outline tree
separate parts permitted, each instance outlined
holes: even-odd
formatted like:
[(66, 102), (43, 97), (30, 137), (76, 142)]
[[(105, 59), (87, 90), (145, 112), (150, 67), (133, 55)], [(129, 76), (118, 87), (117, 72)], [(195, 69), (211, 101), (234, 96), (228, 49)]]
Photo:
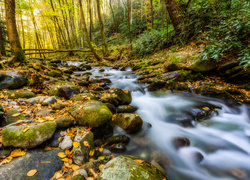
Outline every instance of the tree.
[(0, 22), (0, 55), (5, 56), (6, 56), (6, 54), (4, 42), (3, 30)]
[(87, 28), (84, 14), (81, 0), (79, 0), (80, 12), (81, 18), (83, 25), (84, 32), (85, 36), (85, 38), (88, 44), (90, 49), (94, 55), (95, 57), (98, 61), (102, 61), (102, 59), (96, 52), (92, 45), (90, 40), (88, 36)]
[(100, 27), (101, 35), (103, 46), (103, 54), (106, 55), (108, 51), (108, 47), (106, 42), (105, 31), (104, 33), (104, 28), (101, 15), (100, 4), (100, 0), (96, 0), (97, 6), (97, 10), (98, 16)]
[(12, 55), (14, 56), (14, 61), (16, 61), (20, 62), (24, 60), (25, 59), (25, 55), (23, 51), (20, 43), (18, 34), (16, 25), (15, 14), (15, 0), (7, 0), (3, 1), (5, 2), (6, 20), (6, 23), (8, 35), (10, 43)]
[(169, 16), (171, 20), (174, 27), (175, 31), (177, 34), (181, 32), (181, 28), (180, 26), (183, 21), (182, 17), (179, 14), (179, 13), (175, 0), (164, 0), (169, 14)]

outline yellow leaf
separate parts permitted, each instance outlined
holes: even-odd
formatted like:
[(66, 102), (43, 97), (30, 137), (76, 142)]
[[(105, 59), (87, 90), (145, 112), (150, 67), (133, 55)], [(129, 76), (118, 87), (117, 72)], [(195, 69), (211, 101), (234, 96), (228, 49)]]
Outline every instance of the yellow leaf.
[(27, 126), (23, 131), (23, 133), (25, 133), (29, 130), (29, 126)]
[(98, 167), (100, 171), (103, 169), (104, 165), (105, 164), (102, 164)]
[(58, 156), (61, 158), (65, 158), (66, 156), (64, 152), (60, 152), (59, 154), (58, 152)]
[(73, 147), (78, 148), (79, 146), (79, 142), (75, 142), (77, 141), (73, 142)]
[(105, 157), (103, 156), (99, 156), (98, 159), (103, 160), (104, 160)]
[(72, 151), (68, 150), (67, 150), (64, 152), (68, 155), (71, 155), (73, 153), (73, 149)]
[(89, 158), (89, 162), (94, 161), (96, 159), (92, 158)]
[(88, 142), (86, 141), (83, 142), (84, 146), (86, 146), (90, 148), (90, 146)]
[(103, 148), (99, 148), (99, 151), (102, 152), (103, 152)]
[(80, 167), (78, 165), (72, 164), (71, 167), (73, 170), (74, 171), (78, 170)]
[(0, 162), (0, 166), (1, 166), (10, 162), (10, 161), (14, 158), (10, 156), (4, 159), (4, 160)]
[(10, 156), (15, 157), (23, 156), (27, 153), (26, 152), (21, 150), (22, 149), (15, 149), (15, 150), (11, 152)]
[(94, 178), (92, 177), (87, 177), (86, 180), (94, 180)]
[(2, 94), (1, 93), (0, 98), (4, 98), (4, 95)]
[(136, 162), (140, 164), (144, 162), (145, 161), (141, 160), (137, 159), (139, 160), (134, 160), (132, 161)]
[(14, 97), (15, 95), (15, 93), (14, 93), (10, 95), (12, 96), (10, 97)]
[(95, 149), (91, 150), (90, 149), (89, 155), (92, 157), (94, 155), (95, 151)]
[(45, 150), (52, 150), (52, 148), (47, 146), (46, 148), (45, 146)]
[(35, 169), (31, 170), (27, 173), (27, 176), (32, 177), (30, 176), (34, 176), (37, 172), (37, 170)]
[(19, 113), (15, 113), (17, 114), (13, 114), (12, 117), (17, 117), (21, 114)]

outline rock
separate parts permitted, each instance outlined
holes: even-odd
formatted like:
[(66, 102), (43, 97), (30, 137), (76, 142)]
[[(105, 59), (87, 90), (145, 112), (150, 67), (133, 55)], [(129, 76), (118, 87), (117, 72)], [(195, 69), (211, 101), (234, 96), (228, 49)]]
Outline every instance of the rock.
[(152, 82), (148, 87), (149, 92), (150, 91), (155, 91), (163, 88), (168, 84), (164, 81), (156, 81)]
[(181, 72), (181, 71), (175, 71), (167, 73), (163, 76), (168, 80), (185, 81), (183, 80), (185, 80), (185, 76), (184, 78), (182, 73)]
[(80, 86), (87, 87), (90, 83), (91, 82), (87, 81), (81, 80), (83, 81), (79, 81), (78, 84)]
[(63, 72), (67, 74), (71, 74), (70, 75), (74, 73), (74, 71), (69, 69), (63, 70)]
[(11, 151), (8, 149), (1, 149), (0, 152), (0, 158), (3, 159), (10, 155)]
[(43, 96), (35, 96), (37, 97), (30, 98), (26, 100), (26, 102), (33, 105), (33, 104), (37, 104), (41, 103), (49, 97)]
[(239, 65), (240, 62), (238, 61), (230, 61), (230, 62), (223, 64), (220, 66), (219, 66), (218, 70), (221, 74), (225, 74), (226, 71), (230, 70)]
[(83, 69), (83, 68), (87, 70), (91, 70), (92, 68), (90, 65), (86, 64), (82, 64), (78, 67), (82, 69)]
[[(49, 151), (41, 150), (32, 150), (25, 154), (24, 156), (13, 159), (10, 163), (5, 165), (5, 166), (0, 167), (0, 171), (1, 179), (6, 180), (19, 180), (36, 179), (40, 179), (47, 180), (51, 179), (54, 175), (54, 173), (62, 169), (63, 163), (59, 157), (56, 155), (62, 150), (53, 150)], [(37, 173), (33, 176), (31, 177), (27, 177), (27, 173), (32, 169), (36, 169)]]
[(79, 174), (77, 175), (72, 177), (68, 180), (84, 180), (87, 179), (83, 176)]
[[(74, 141), (79, 143), (79, 147), (73, 147), (73, 160), (75, 164), (80, 165), (85, 163), (89, 161), (89, 153), (90, 151), (93, 147), (93, 141), (94, 137), (92, 132), (90, 131), (84, 131), (86, 130), (81, 131), (81, 129), (78, 129), (77, 132), (76, 137), (75, 135)], [(87, 146), (88, 145), (90, 146)]]
[(104, 145), (110, 145), (118, 143), (122, 143), (127, 144), (130, 140), (130, 138), (128, 136), (124, 135), (116, 135), (114, 136), (113, 136), (109, 138), (105, 141)]
[(56, 70), (52, 70), (48, 72), (48, 76), (55, 77), (62, 77), (62, 73)]
[(63, 128), (67, 128), (71, 127), (72, 123), (73, 125), (73, 120), (72, 122), (71, 118), (67, 117), (63, 118), (59, 118), (55, 120), (55, 121), (57, 125), (58, 130), (59, 129)]
[(107, 78), (104, 78), (100, 79), (91, 79), (90, 82), (93, 83), (111, 83), (113, 82), (109, 79)]
[(60, 142), (57, 140), (62, 137), (61, 132), (59, 131), (55, 131), (55, 132), (51, 139), (46, 142), (46, 145), (50, 147), (57, 148), (59, 147)]
[(73, 96), (76, 94), (77, 94), (71, 86), (65, 86), (67, 85), (59, 87), (58, 91), (58, 95), (59, 97), (63, 97), (68, 100)]
[(54, 122), (46, 122), (44, 123), (39, 123), (41, 124), (34, 123), (28, 124), (30, 125), (18, 126), (11, 126), (4, 128), (2, 132), (3, 144), (6, 147), (11, 146), (18, 147), (26, 149), (27, 148), (33, 148), (37, 146), (50, 139), (53, 135), (56, 129), (56, 123)]
[(56, 97), (54, 96), (52, 96), (48, 98), (43, 101), (42, 104), (44, 106), (49, 106), (49, 105), (57, 103)]
[(124, 143), (119, 143), (111, 145), (110, 149), (112, 153), (113, 152), (124, 152), (126, 149), (126, 147)]
[(168, 71), (175, 71), (179, 70), (186, 69), (186, 65), (182, 63), (171, 63), (173, 64), (169, 64), (165, 69)]
[(60, 144), (60, 148), (63, 150), (65, 150), (70, 149), (73, 145), (73, 141), (72, 141), (70, 136), (66, 135), (63, 140)]
[(88, 177), (88, 175), (87, 171), (81, 168), (76, 171), (80, 174), (78, 175), (80, 175)]
[(245, 68), (240, 71), (237, 73), (236, 73), (228, 78), (227, 81), (232, 82), (239, 84), (242, 84), (249, 83), (250, 72), (250, 68), (248, 67), (249, 68)]
[(54, 110), (61, 110), (65, 108), (65, 105), (60, 103), (55, 104), (52, 108)]
[(102, 68), (103, 69), (99, 69), (99, 72), (104, 72), (106, 70)]
[(77, 123), (80, 125), (93, 127), (97, 127), (102, 125), (111, 120), (112, 118), (112, 114), (111, 112), (105, 104), (98, 101), (92, 100), (88, 101), (86, 101), (82, 103), (75, 104), (73, 105), (68, 109), (70, 114), (75, 118)]
[(142, 179), (161, 180), (165, 179), (168, 180), (168, 177), (167, 177), (161, 172), (153, 166), (148, 162), (137, 158), (132, 156), (118, 156), (110, 161), (106, 164), (104, 166), (99, 176), (98, 180), (123, 180)]
[(65, 81), (60, 81), (58, 82), (52, 87), (51, 88), (49, 91), (49, 95), (52, 96), (58, 96), (58, 91), (61, 86), (67, 86), (73, 88), (76, 93), (79, 93), (80, 89), (79, 91), (79, 88), (72, 83)]
[(87, 172), (89, 172), (90, 169), (94, 170), (95, 172), (99, 171), (99, 167), (102, 163), (103, 165), (103, 160), (97, 159), (98, 160), (94, 160), (90, 162), (88, 162), (85, 164), (81, 166), (79, 170), (83, 169)]
[(126, 105), (121, 105), (117, 107), (117, 113), (134, 113), (138, 108), (134, 106)]
[(26, 99), (32, 98), (36, 96), (36, 94), (30, 91), (8, 91), (7, 94), (9, 99), (17, 99), (21, 98)]
[(173, 113), (175, 114), (170, 114), (166, 117), (166, 121), (172, 123), (179, 124), (185, 127), (194, 127), (194, 123), (193, 125), (194, 120), (193, 116), (191, 114), (179, 113)]
[(2, 120), (1, 124), (2, 126), (6, 126), (7, 125), (18, 121), (19, 120), (24, 120), (25, 118), (26, 117), (17, 110), (15, 109), (11, 109), (7, 111), (6, 114), (6, 118)]
[(166, 170), (173, 165), (170, 158), (164, 153), (160, 151), (154, 151), (151, 155), (151, 162), (155, 162), (157, 163)]
[(117, 101), (119, 105), (127, 105), (131, 103), (132, 99), (131, 92), (127, 90), (125, 90), (125, 91), (119, 88), (115, 87), (116, 88), (112, 88), (108, 90), (108, 92), (103, 94), (101, 98), (101, 100), (102, 102), (114, 104), (116, 106), (118, 105), (113, 101)]
[(108, 123), (106, 123), (103, 125), (98, 127), (91, 130), (94, 134), (94, 138), (97, 139), (104, 139), (108, 138), (113, 135), (113, 126)]
[(89, 100), (97, 100), (97, 99), (93, 94), (89, 93), (82, 93), (84, 94), (80, 94), (74, 95), (71, 99), (72, 101), (76, 101)]
[(36, 113), (36, 116), (41, 116), (45, 117), (52, 111), (48, 108), (43, 108), (45, 109), (42, 109)]
[(0, 73), (0, 90), (3, 89), (17, 89), (23, 87), (25, 84), (26, 86), (27, 81), (24, 77), (20, 75), (15, 72), (6, 72), (6, 74), (2, 73)]
[(4, 115), (4, 110), (2, 105), (0, 103), (0, 122), (1, 122)]
[(188, 138), (184, 137), (175, 137), (173, 140), (173, 144), (176, 149), (178, 149), (182, 147), (188, 147), (190, 144), (190, 142)]
[(216, 69), (217, 63), (209, 60), (197, 60), (196, 62), (192, 64), (188, 67), (186, 67), (194, 72), (201, 73), (202, 73), (211, 71), (215, 69)]
[(109, 103), (105, 103), (106, 105), (113, 114), (116, 114), (117, 112), (116, 108), (113, 104)]
[(122, 113), (115, 115), (114, 116), (112, 120), (114, 123), (123, 129), (127, 132), (129, 133), (133, 133), (137, 132), (141, 129), (143, 122), (140, 116), (136, 114)]

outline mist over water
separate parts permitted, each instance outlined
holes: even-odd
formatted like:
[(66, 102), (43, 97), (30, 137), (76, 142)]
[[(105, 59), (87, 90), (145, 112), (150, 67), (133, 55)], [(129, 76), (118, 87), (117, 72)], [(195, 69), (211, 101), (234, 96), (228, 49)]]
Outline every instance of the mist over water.
[[(108, 87), (117, 87), (131, 90), (133, 99), (131, 105), (139, 107), (135, 113), (140, 115), (144, 122), (142, 130), (138, 133), (133, 135), (129, 135), (119, 128), (116, 129), (116, 133), (125, 134), (131, 137), (131, 141), (127, 147), (127, 151), (123, 154), (130, 154), (150, 161), (151, 154), (155, 151), (162, 151), (172, 160), (172, 167), (165, 169), (169, 175), (170, 179), (175, 180), (250, 180), (250, 107), (244, 104), (239, 104), (229, 103), (224, 100), (184, 93), (156, 92), (148, 92), (145, 85), (136, 83), (138, 75), (134, 74), (129, 68), (127, 71), (120, 71), (109, 68), (105, 68), (105, 72), (99, 72), (99, 68), (96, 67), (88, 71), (92, 73), (91, 78), (108, 78), (113, 82)], [(196, 118), (190, 119), (189, 114), (195, 111), (199, 108), (209, 106), (217, 107), (215, 112), (207, 119), (198, 122)], [(173, 144), (174, 137), (187, 137), (190, 141), (190, 146), (177, 149)], [(179, 123), (178, 120), (182, 120), (186, 118), (190, 121), (188, 125)]]

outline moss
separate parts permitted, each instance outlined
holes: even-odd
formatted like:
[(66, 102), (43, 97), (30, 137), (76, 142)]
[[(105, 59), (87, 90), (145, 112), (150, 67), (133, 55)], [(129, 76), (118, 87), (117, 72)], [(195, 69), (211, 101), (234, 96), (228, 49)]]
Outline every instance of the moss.
[(6, 117), (5, 121), (3, 121), (1, 122), (2, 126), (6, 126), (7, 125), (18, 121), (19, 120), (24, 120), (25, 118), (23, 114), (18, 115), (20, 116), (14, 117), (12, 115), (20, 113), (18, 110), (14, 109), (11, 109), (6, 112)]
[(30, 91), (8, 91), (7, 94), (9, 99), (16, 99), (21, 98), (28, 99), (36, 96), (36, 94)]
[(62, 76), (60, 72), (56, 70), (52, 70), (48, 72), (48, 76), (55, 77), (61, 77)]
[(56, 85), (61, 85), (59, 86), (64, 85), (74, 85), (74, 84), (67, 81), (59, 81), (54, 84)]

